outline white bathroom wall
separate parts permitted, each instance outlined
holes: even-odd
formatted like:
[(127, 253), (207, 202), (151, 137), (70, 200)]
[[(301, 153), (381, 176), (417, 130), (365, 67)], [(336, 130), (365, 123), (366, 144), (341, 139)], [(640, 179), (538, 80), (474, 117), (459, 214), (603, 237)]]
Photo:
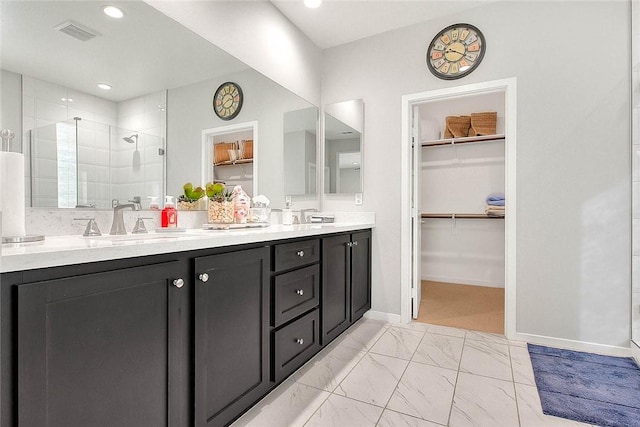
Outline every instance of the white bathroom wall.
[(188, 0), (178, 1), (156, 0), (145, 0), (152, 6), (227, 52), (254, 69), (315, 105), (320, 105), (321, 50), (302, 33), (298, 28), (279, 12), (275, 6), (269, 2), (243, 1), (198, 1)]
[[(400, 192), (401, 96), (418, 92), (510, 77), (517, 77), (517, 248), (517, 332), (559, 339), (628, 347), (630, 332), (630, 225), (631, 221), (629, 144), (630, 140), (630, 3), (619, 1), (494, 2), (465, 12), (324, 50), (322, 89), (323, 104), (362, 97), (365, 105), (364, 170), (364, 206), (354, 206), (353, 200), (324, 199), (323, 209), (376, 211), (376, 226), (373, 236), (373, 311), (400, 314)], [(459, 81), (440, 81), (427, 70), (424, 57), (427, 45), (438, 31), (454, 22), (469, 22), (482, 30), (488, 43), (484, 60), (473, 73)], [(589, 38), (587, 43), (572, 43), (572, 59), (567, 59), (566, 49), (558, 48), (568, 34)]]

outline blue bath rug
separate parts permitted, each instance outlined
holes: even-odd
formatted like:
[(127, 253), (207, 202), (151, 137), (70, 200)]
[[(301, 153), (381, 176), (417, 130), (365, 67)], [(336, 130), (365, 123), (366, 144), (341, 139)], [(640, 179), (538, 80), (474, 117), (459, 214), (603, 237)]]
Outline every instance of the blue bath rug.
[(600, 426), (615, 427), (640, 427), (640, 369), (632, 358), (605, 356), (528, 344), (528, 348), (533, 368), (534, 375), (544, 414), (570, 419)]

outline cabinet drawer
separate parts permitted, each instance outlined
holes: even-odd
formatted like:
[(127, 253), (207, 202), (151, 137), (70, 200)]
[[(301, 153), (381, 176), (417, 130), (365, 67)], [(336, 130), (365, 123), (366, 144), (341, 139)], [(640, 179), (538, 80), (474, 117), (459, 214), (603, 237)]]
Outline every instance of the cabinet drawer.
[(306, 265), (319, 261), (320, 247), (319, 239), (312, 240), (308, 240), (292, 243), (280, 244), (275, 246), (275, 265), (274, 269), (276, 272)]
[(274, 332), (273, 333), (274, 368), (273, 373), (274, 381), (278, 383), (302, 365), (320, 350), (319, 335), (319, 310), (315, 309), (310, 313), (304, 316), (292, 323)]
[(311, 266), (280, 275), (274, 278), (273, 293), (274, 308), (273, 312), (272, 325), (277, 327), (313, 308), (319, 304), (319, 284), (320, 278), (319, 265), (316, 264)]

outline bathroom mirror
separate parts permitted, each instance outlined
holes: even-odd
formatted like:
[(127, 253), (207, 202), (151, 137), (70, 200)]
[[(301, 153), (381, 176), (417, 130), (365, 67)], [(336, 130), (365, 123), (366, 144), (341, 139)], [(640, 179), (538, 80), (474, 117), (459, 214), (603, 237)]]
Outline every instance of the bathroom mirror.
[(324, 122), (325, 138), (324, 152), (325, 156), (325, 194), (350, 194), (362, 192), (362, 158), (364, 119), (364, 106), (362, 100), (352, 100), (331, 104), (325, 106)]
[[(75, 177), (78, 197), (77, 204), (109, 208), (111, 198), (125, 200), (137, 195), (143, 196), (168, 194), (179, 195), (185, 182), (201, 182), (202, 130), (239, 122), (258, 121), (260, 141), (257, 170), (257, 190), (273, 200), (276, 207), (284, 203), (283, 172), (283, 120), (284, 112), (313, 107), (310, 103), (288, 91), (142, 1), (110, 2), (122, 8), (124, 16), (120, 21), (103, 15), (101, 3), (93, 1), (33, 1), (25, 2), (1, 1), (0, 49), (3, 86), (15, 80), (23, 92), (23, 99), (16, 99), (12, 107), (22, 111), (23, 152), (28, 156), (26, 172), (40, 178), (33, 190), (40, 191), (40, 206), (71, 206), (72, 202), (58, 203), (57, 197), (46, 200), (63, 176), (58, 170), (55, 152), (43, 145), (44, 158), (36, 162), (31, 157), (29, 131), (39, 129), (38, 134), (51, 134), (53, 128), (74, 124), (74, 117), (81, 117), (80, 126), (102, 127), (104, 131), (99, 137), (84, 130), (78, 135), (89, 133), (89, 141), (78, 138), (77, 160), (91, 159), (83, 176), (80, 162)], [(233, 121), (222, 121), (212, 111), (212, 95), (223, 81), (236, 81), (245, 92), (245, 102), (239, 115)], [(27, 206), (32, 200), (30, 174), (27, 180)], [(98, 88), (96, 83), (108, 83), (113, 87), (107, 91)], [(123, 138), (138, 134), (138, 138), (128, 144)], [(82, 41), (70, 36), (69, 32), (89, 40)]]
[(316, 197), (317, 191), (317, 134), (318, 110), (315, 106), (298, 110), (289, 111), (284, 114), (284, 132), (283, 149), (284, 171), (284, 194), (298, 200)]

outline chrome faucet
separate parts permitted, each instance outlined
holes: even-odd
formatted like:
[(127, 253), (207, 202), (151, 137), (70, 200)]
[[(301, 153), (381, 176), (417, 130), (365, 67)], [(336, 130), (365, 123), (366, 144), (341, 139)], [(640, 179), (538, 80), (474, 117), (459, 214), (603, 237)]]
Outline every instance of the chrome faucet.
[(318, 212), (318, 209), (314, 208), (306, 208), (300, 210), (301, 222), (304, 223), (310, 223), (310, 217), (307, 217), (306, 212)]
[(114, 208), (113, 220), (110, 232), (110, 235), (123, 235), (127, 234), (127, 232), (124, 224), (123, 211), (125, 209), (130, 209), (134, 211), (140, 210), (141, 208), (140, 204), (138, 203), (118, 204), (116, 200)]

